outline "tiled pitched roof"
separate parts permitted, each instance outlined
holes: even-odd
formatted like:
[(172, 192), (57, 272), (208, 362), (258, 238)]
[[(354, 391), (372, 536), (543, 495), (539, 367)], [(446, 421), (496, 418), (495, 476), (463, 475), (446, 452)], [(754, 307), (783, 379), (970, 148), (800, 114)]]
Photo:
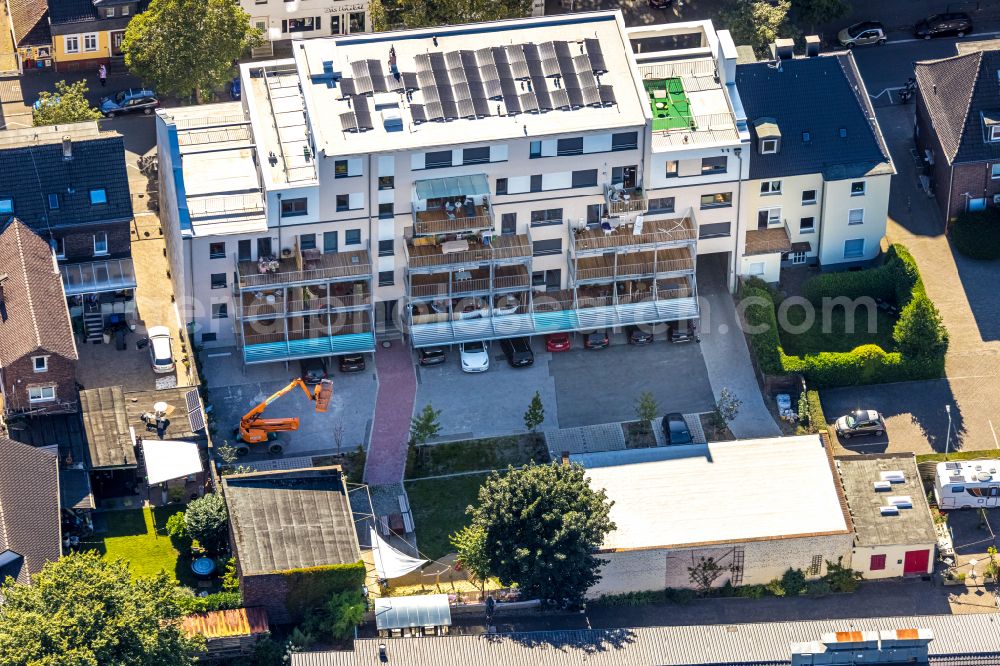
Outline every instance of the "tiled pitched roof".
[[(72, 159), (64, 159), (60, 135), (49, 132), (39, 141), (27, 140), (12, 146), (0, 145), (0, 198), (13, 197), (13, 215), (41, 234), (51, 227), (130, 219), (133, 215), (125, 160), (124, 139), (116, 133), (103, 133), (88, 138), (72, 140)], [(105, 189), (108, 203), (91, 205), (89, 192), (94, 189)], [(59, 209), (49, 209), (48, 198), (51, 193), (59, 197)], [(66, 134), (72, 136), (72, 130), (68, 126)], [(0, 215), (0, 224), (8, 221)]]
[(56, 266), (50, 245), (16, 218), (0, 235), (0, 273), (8, 276), (2, 281), (4, 316), (0, 316), (0, 367), (6, 366), (38, 349), (74, 360), (78, 357), (60, 274)]
[(19, 582), (27, 582), (27, 577), (40, 571), (46, 561), (55, 561), (61, 554), (61, 537), (58, 474), (58, 461), (56, 455), (48, 451), (28, 446), (0, 436), (0, 552), (12, 551), (23, 557), (23, 566), (15, 573)]
[(73, 23), (97, 20), (99, 18), (97, 10), (92, 0), (48, 0), (50, 16), (52, 24), (56, 25), (66, 23)]
[(761, 118), (774, 118), (781, 134), (779, 153), (761, 155), (755, 146), (750, 162), (750, 179), (758, 179), (820, 173), (829, 179), (842, 179), (880, 173), (893, 173), (894, 168), (852, 57), (850, 53), (783, 60), (780, 69), (767, 62), (736, 65), (736, 82), (755, 143), (758, 139), (752, 123)]
[(983, 114), (996, 114), (1000, 109), (1000, 50), (972, 52), (940, 60), (917, 62), (915, 66), (916, 77), (923, 102), (949, 162), (973, 162), (1000, 159), (1000, 142), (987, 141)]
[(47, 15), (48, 7), (45, 0), (7, 0), (13, 26), (14, 36), (17, 46), (24, 46), (50, 43), (51, 39), (48, 33), (48, 26)]

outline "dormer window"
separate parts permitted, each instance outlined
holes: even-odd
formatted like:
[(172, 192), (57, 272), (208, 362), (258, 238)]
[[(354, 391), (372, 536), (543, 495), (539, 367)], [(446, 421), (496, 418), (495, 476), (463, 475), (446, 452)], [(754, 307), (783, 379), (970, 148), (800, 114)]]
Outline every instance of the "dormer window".
[[(993, 142), (1000, 141), (1000, 125), (991, 125), (990, 128), (990, 141)], [(2, 200), (0, 200), (0, 206), (2, 206)], [(3, 212), (1, 207), (0, 212)]]
[(761, 154), (772, 154), (777, 153), (778, 145), (777, 139), (763, 139), (761, 142)]
[(13, 214), (13, 199), (9, 197), (0, 197), (0, 214)]
[(775, 119), (770, 117), (763, 117), (757, 119), (753, 124), (757, 136), (759, 153), (763, 155), (779, 153), (782, 135), (779, 127)]

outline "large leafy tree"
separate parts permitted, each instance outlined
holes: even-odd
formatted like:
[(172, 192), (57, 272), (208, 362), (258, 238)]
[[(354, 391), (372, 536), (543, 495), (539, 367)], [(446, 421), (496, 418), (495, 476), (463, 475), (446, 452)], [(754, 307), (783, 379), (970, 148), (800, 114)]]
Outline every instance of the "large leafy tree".
[(567, 600), (573, 603), (581, 601), (587, 590), (600, 579), (598, 570), (603, 562), (594, 555), (607, 534), (616, 527), (609, 517), (611, 504), (603, 490), (596, 491), (591, 488), (581, 465), (537, 465), (533, 464), (519, 469), (509, 467), (504, 473), (494, 471), (480, 488), (477, 507), (469, 507), (473, 529), (482, 530), (490, 574), (497, 576), (504, 585), (517, 584), (524, 595), (549, 600)]
[(80, 122), (98, 119), (102, 116), (99, 111), (90, 104), (86, 97), (88, 90), (86, 82), (82, 80), (68, 85), (65, 81), (60, 81), (55, 84), (55, 92), (42, 91), (39, 95), (39, 101), (38, 108), (33, 109), (33, 125), (38, 126)]
[(925, 294), (917, 293), (902, 311), (893, 331), (893, 338), (902, 355), (914, 358), (926, 358), (941, 354), (946, 350), (948, 342), (947, 334), (940, 315), (935, 306)]
[(181, 615), (171, 580), (162, 572), (154, 578), (133, 579), (125, 560), (106, 561), (94, 552), (70, 555), (49, 563), (33, 579), (31, 585), (18, 585), (10, 578), (0, 589), (0, 664), (7, 666), (181, 666), (194, 663), (189, 654), (193, 645), (179, 632), (178, 621)]
[(220, 86), (232, 76), (234, 62), (250, 48), (262, 44), (262, 34), (250, 24), (250, 17), (241, 7), (238, 0), (152, 0), (148, 9), (129, 21), (122, 44), (126, 64), (132, 72), (153, 85), (160, 92), (184, 97), (194, 92), (196, 96)]
[(793, 0), (793, 11), (800, 25), (809, 26), (809, 30), (813, 31), (816, 27), (847, 15), (851, 11), (851, 6), (848, 0)]
[(219, 494), (209, 494), (190, 503), (184, 515), (186, 530), (189, 537), (198, 541), (200, 545), (210, 551), (218, 551), (225, 543), (228, 537), (228, 513), (224, 498)]
[(759, 56), (766, 54), (768, 46), (778, 37), (792, 37), (792, 30), (788, 20), (788, 14), (791, 7), (790, 0), (779, 0), (772, 2), (765, 0), (737, 0), (724, 15), (724, 22), (738, 44), (749, 44)]
[(532, 0), (398, 0), (401, 16), (405, 25), (412, 28), (417, 27), (480, 22), (523, 17), (530, 15), (532, 8)]
[(456, 550), (458, 562), (468, 573), (471, 580), (479, 586), (481, 591), (485, 591), (485, 587), (490, 575), (490, 562), (485, 539), (485, 531), (480, 527), (466, 526), (451, 535), (449, 539), (452, 545)]

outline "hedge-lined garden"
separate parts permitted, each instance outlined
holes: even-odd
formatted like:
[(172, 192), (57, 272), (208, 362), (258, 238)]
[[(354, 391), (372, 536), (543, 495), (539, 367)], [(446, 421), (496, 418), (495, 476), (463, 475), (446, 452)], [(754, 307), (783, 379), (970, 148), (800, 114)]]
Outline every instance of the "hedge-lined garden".
[(826, 299), (852, 299), (868, 297), (894, 304), (900, 311), (892, 334), (896, 349), (886, 350), (875, 344), (865, 344), (846, 352), (836, 352), (820, 349), (801, 355), (786, 355), (780, 338), (777, 317), (778, 297), (762, 280), (750, 279), (741, 286), (740, 296), (747, 332), (761, 372), (770, 375), (802, 374), (813, 388), (891, 382), (934, 378), (942, 376), (948, 339), (939, 314), (927, 296), (916, 263), (904, 246), (893, 244), (883, 264), (877, 267), (861, 271), (820, 274), (804, 284), (804, 297), (821, 313)]

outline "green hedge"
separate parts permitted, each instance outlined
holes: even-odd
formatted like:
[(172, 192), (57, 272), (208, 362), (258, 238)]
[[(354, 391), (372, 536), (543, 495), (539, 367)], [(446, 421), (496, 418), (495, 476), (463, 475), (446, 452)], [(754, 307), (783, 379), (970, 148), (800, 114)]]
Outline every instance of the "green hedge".
[(1000, 258), (1000, 211), (995, 207), (989, 207), (982, 211), (971, 212), (967, 211), (960, 214), (956, 220), (949, 225), (948, 233), (953, 246), (959, 252), (974, 259), (993, 260)]
[(874, 268), (860, 271), (848, 271), (822, 274), (809, 279), (804, 286), (804, 296), (816, 306), (821, 306), (824, 298), (848, 297), (852, 299), (867, 296), (895, 303), (901, 309), (909, 303), (913, 293), (924, 293), (924, 287), (915, 260), (905, 247), (895, 243), (890, 248), (882, 265)]
[(359, 590), (364, 584), (366, 573), (364, 562), (359, 561), (354, 563), (322, 566), (294, 569), (282, 572), (288, 582), (285, 605), (294, 621), (300, 621), (307, 611), (318, 608), (328, 602), (334, 594), (350, 590)]

